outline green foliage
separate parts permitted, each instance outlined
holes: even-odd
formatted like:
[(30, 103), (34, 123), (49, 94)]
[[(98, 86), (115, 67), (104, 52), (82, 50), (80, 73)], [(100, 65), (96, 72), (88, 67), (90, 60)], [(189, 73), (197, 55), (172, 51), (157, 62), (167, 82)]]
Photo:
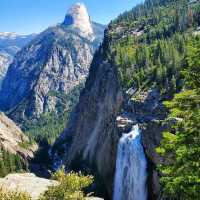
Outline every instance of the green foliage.
[(199, 21), (196, 17), (200, 11), (199, 3), (191, 5), (185, 0), (168, 1), (150, 0), (146, 0), (144, 4), (137, 6), (132, 10), (121, 15), (109, 25), (109, 34), (112, 39), (110, 39), (112, 51), (115, 55), (115, 61), (117, 65), (120, 78), (122, 83), (125, 88), (134, 87), (143, 90), (151, 87), (158, 88), (161, 92), (172, 96), (182, 88), (182, 80), (180, 72), (184, 65), (184, 59), (186, 51), (186, 45), (187, 41), (191, 36), (191, 32), (199, 25)]
[(197, 90), (200, 86), (200, 75), (199, 77), (200, 69), (200, 37), (195, 37), (194, 39), (190, 40), (190, 42), (188, 44), (188, 48), (186, 62), (187, 60), (187, 66), (185, 70), (184, 69), (184, 74), (186, 78), (187, 82), (188, 85), (193, 88), (197, 88)]
[(0, 188), (0, 199), (3, 200), (31, 200), (30, 196), (28, 194), (21, 192), (11, 191), (5, 190), (7, 189)]
[(187, 0), (171, 0), (167, 1), (151, 0), (147, 0), (142, 4), (137, 6), (132, 10), (121, 15), (115, 20), (111, 24), (110, 26), (115, 28), (118, 27), (126, 27), (126, 31), (123, 31), (123, 34), (130, 32), (133, 30), (143, 30), (144, 33), (141, 38), (149, 43), (153, 40), (162, 38), (171, 37), (174, 33), (179, 32), (183, 32), (192, 27), (197, 27), (199, 24), (199, 18), (198, 18), (200, 11), (199, 3), (194, 4), (190, 5)]
[(151, 87), (156, 87), (162, 92), (169, 92), (174, 93), (181, 89), (181, 77), (180, 70), (183, 64), (183, 60), (185, 55), (185, 44), (188, 38), (176, 33), (172, 38), (168, 39), (156, 40), (150, 44), (141, 43), (137, 41), (130, 38), (130, 37), (121, 41), (114, 47), (116, 52), (115, 60), (118, 67), (118, 71), (121, 78), (123, 84), (125, 88), (130, 88), (128, 87), (134, 86), (139, 89), (143, 89)]
[(34, 144), (34, 140), (32, 140), (31, 137), (28, 141), (24, 141), (20, 143), (19, 144), (20, 147), (26, 149), (27, 149)]
[(176, 122), (173, 127), (173, 132), (168, 132), (163, 134), (163, 139), (160, 146), (156, 151), (166, 158), (167, 162), (159, 167), (162, 174), (161, 183), (163, 186), (164, 191), (164, 196), (170, 197), (176, 199), (198, 200), (200, 192), (200, 169), (199, 171), (200, 163), (200, 123), (199, 125), (200, 117), (200, 81), (200, 72), (199, 74), (200, 66), (199, 58), (200, 52), (200, 42), (199, 38), (195, 38), (189, 42), (186, 60), (186, 66), (184, 72), (185, 77), (186, 81), (186, 89), (180, 93), (175, 95), (174, 100), (164, 103), (170, 110), (170, 117), (175, 118)]
[(12, 154), (7, 151), (3, 149), (1, 149), (0, 152), (0, 177), (3, 177), (10, 173), (24, 171), (22, 170), (26, 170), (27, 167), (25, 163), (19, 155)]
[(158, 88), (162, 94), (167, 94), (171, 96), (182, 88), (183, 83), (180, 72), (184, 66), (184, 59), (186, 51), (186, 45), (187, 41), (191, 36), (191, 32), (194, 31), (199, 24), (199, 20), (197, 16), (199, 16), (200, 10), (199, 2), (191, 5), (187, 0), (170, 0), (166, 1), (160, 0), (147, 0), (142, 4), (137, 6), (132, 10), (121, 15), (109, 25), (109, 34), (112, 52), (114, 52), (115, 57), (115, 61), (118, 67), (118, 71), (123, 85), (126, 89), (133, 86), (141, 90), (147, 89), (150, 87)]
[(66, 95), (66, 94), (55, 91), (50, 91), (48, 95), (52, 96), (57, 98), (56, 109), (55, 111), (51, 112), (47, 112), (43, 114), (42, 115), (39, 120), (29, 120), (25, 121), (23, 125), (23, 129), (27, 135), (31, 138), (35, 140), (39, 143), (44, 141), (45, 139), (50, 144), (54, 143), (55, 139), (59, 136), (60, 133), (62, 133), (66, 125), (70, 115), (74, 107), (77, 103), (79, 98), (80, 92), (84, 85), (83, 83), (73, 89), (70, 93)]
[(89, 195), (85, 195), (83, 191), (86, 188), (91, 185), (93, 181), (93, 177), (89, 176), (84, 176), (80, 173), (76, 173), (72, 172), (67, 174), (66, 175), (63, 167), (62, 169), (61, 169), (53, 175), (53, 178), (57, 180), (59, 183), (59, 185), (55, 186), (49, 187), (48, 191), (47, 191), (41, 196), (40, 200), (83, 200)]
[[(71, 172), (67, 174), (65, 173), (64, 168), (62, 168), (56, 172), (53, 176), (52, 178), (58, 181), (58, 185), (49, 187), (47, 191), (43, 194), (42, 193), (39, 199), (40, 200), (84, 200), (91, 194), (85, 194), (84, 190), (93, 183), (93, 177), (91, 176), (85, 176), (80, 173), (77, 173)], [(31, 200), (31, 197), (27, 194), (22, 192), (14, 191), (9, 191), (3, 188), (0, 188), (0, 199), (3, 200)]]
[[(193, 32), (200, 24), (199, 18), (200, 14), (200, 2), (191, 4), (186, 0), (147, 0), (142, 4), (137, 6), (132, 10), (121, 15), (109, 25), (110, 46), (114, 55), (114, 60), (117, 66), (119, 76), (125, 90), (126, 89), (133, 87), (139, 90), (147, 90), (151, 88), (159, 89), (162, 97), (168, 99), (174, 98), (173, 100), (165, 103), (166, 107), (170, 110), (170, 117), (176, 121), (175, 125), (172, 127), (172, 131), (163, 133), (163, 139), (160, 147), (156, 149), (159, 154), (165, 157), (166, 163), (160, 166), (159, 169), (162, 175), (161, 182), (163, 186), (163, 198), (172, 199), (194, 200), (199, 199), (200, 189), (200, 130), (199, 122), (200, 120), (200, 37), (194, 38)], [(181, 94), (173, 95), (181, 91)]]

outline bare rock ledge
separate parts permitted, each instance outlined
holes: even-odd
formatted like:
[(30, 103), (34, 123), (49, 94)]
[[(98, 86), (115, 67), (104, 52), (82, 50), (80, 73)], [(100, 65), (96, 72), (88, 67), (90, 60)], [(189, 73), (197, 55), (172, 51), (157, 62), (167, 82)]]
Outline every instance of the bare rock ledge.
[(53, 180), (46, 179), (37, 177), (33, 174), (29, 173), (26, 173), (22, 174), (10, 174), (5, 177), (0, 179), (0, 187), (4, 188), (8, 190), (14, 191), (16, 190), (21, 192), (25, 192), (29, 194), (33, 200), (37, 200), (41, 194), (45, 192), (48, 188), (49, 186), (53, 186), (58, 184), (58, 182)]

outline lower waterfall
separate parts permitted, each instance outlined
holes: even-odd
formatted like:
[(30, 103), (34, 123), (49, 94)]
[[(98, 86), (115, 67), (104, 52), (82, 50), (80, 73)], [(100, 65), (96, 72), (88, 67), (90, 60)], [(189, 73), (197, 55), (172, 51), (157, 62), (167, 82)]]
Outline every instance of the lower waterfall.
[(147, 178), (147, 163), (142, 144), (141, 143), (141, 137), (139, 128), (138, 124), (132, 128), (131, 132), (127, 134), (123, 134), (119, 142), (118, 147), (116, 166), (115, 178), (114, 189), (114, 193), (113, 200), (146, 200), (147, 198), (147, 190), (146, 186)]

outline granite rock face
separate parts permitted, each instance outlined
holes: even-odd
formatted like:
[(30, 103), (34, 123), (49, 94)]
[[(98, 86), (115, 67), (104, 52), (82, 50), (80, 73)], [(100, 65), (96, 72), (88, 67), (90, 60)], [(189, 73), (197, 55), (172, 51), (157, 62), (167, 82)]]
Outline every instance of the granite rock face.
[[(118, 131), (116, 117), (118, 116), (123, 100), (123, 95), (117, 74), (116, 67), (106, 60), (104, 58), (101, 54), (102, 49), (100, 48), (99, 52), (95, 55), (86, 84), (85, 88), (80, 96), (79, 103), (76, 108), (66, 129), (57, 140), (52, 151), (55, 157), (55, 162), (60, 163), (65, 164), (67, 169), (79, 170), (81, 169), (88, 170), (88, 172), (97, 175), (104, 186), (101, 187), (105, 190), (105, 196), (112, 196), (112, 192), (115, 168), (117, 144), (120, 136)], [(62, 160), (61, 163), (58, 159)]]
[[(48, 187), (57, 186), (59, 183), (57, 181), (48, 179), (40, 178), (31, 173), (17, 173), (15, 174), (10, 174), (8, 175), (4, 178), (0, 178), (0, 187), (7, 189), (5, 190), (24, 192), (28, 194), (29, 194), (32, 200), (36, 200), (39, 199), (40, 195), (42, 195), (46, 190), (47, 192)], [(103, 200), (102, 198), (94, 197), (87, 197), (86, 200)]]
[(92, 40), (95, 38), (94, 33), (91, 22), (90, 23), (90, 18), (88, 14), (87, 9), (84, 4), (80, 3), (77, 3), (69, 9), (66, 15), (65, 19), (63, 23), (64, 25), (71, 26), (79, 30), (80, 35), (91, 40)]
[(167, 111), (163, 104), (164, 96), (160, 95), (159, 91), (155, 89), (148, 89), (150, 90), (136, 92), (131, 95), (129, 94), (128, 100), (126, 104), (125, 110), (129, 113), (133, 116), (131, 117), (135, 119), (135, 123), (139, 123), (141, 131), (142, 137), (142, 141), (145, 153), (148, 160), (148, 198), (154, 200), (152, 199), (157, 199), (160, 193), (159, 174), (157, 171), (157, 165), (164, 162), (163, 158), (157, 154), (156, 149), (159, 145), (162, 138), (163, 131), (168, 130), (170, 126), (165, 121), (167, 115)]
[(0, 179), (0, 187), (7, 189), (5, 190), (24, 192), (28, 194), (29, 194), (32, 200), (36, 200), (39, 199), (40, 195), (44, 193), (50, 186), (55, 186), (59, 183), (57, 181), (41, 178), (37, 177), (33, 174), (26, 173), (24, 174), (10, 174), (5, 177)]
[(1, 89), (1, 85), (3, 80), (5, 76), (9, 65), (12, 59), (9, 55), (4, 53), (5, 54), (1, 53), (0, 56), (0, 87)]
[[(70, 25), (67, 25), (63, 23), (49, 28), (39, 35), (28, 45), (18, 52), (10, 66), (0, 92), (0, 108), (4, 111), (10, 110), (12, 118), (18, 120), (39, 118), (42, 113), (55, 110), (57, 99), (53, 94), (53, 93), (57, 92), (66, 94), (73, 90), (73, 88), (83, 82), (88, 74), (90, 64), (92, 60), (93, 55), (100, 38), (98, 34), (98, 40), (91, 39), (89, 36), (83, 37), (80, 30)], [(85, 7), (81, 5), (80, 9), (73, 11), (76, 13), (70, 12), (71, 16), (78, 15), (80, 20), (81, 16), (86, 19), (87, 12)], [(98, 25), (101, 30), (101, 34), (103, 35), (104, 26)], [(86, 20), (92, 30), (92, 23)], [(83, 14), (77, 15), (80, 12), (84, 12)], [(75, 10), (73, 6), (71, 10)], [(95, 37), (95, 33), (91, 37)]]
[(23, 158), (24, 160), (28, 160), (34, 157), (34, 153), (37, 149), (37, 145), (33, 144), (31, 144), (26, 148), (23, 147), (22, 144), (30, 142), (28, 138), (29, 137), (26, 137), (19, 127), (11, 120), (2, 113), (0, 113), (0, 147), (4, 149), (13, 154), (17, 154)]

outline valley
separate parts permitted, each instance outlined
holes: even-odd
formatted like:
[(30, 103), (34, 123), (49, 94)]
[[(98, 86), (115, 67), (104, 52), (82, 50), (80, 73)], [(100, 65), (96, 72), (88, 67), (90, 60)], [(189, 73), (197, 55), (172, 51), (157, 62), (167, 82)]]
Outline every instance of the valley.
[[(200, 111), (200, 57), (200, 38), (199, 34), (200, 20), (200, 1), (174, 0), (145, 0), (144, 2), (121, 14), (106, 26), (92, 21), (86, 7), (83, 3), (77, 3), (70, 7), (65, 16), (64, 21), (48, 28), (35, 36), (16, 52), (15, 56), (8, 62), (3, 55), (0, 61), (0, 71), (3, 75), (0, 93), (0, 145), (1, 148), (0, 173), (2, 178), (0, 182), (0, 199), (10, 200), (87, 200), (91, 199), (118, 200), (200, 200), (200, 186), (200, 148), (200, 133), (199, 129)], [(25, 187), (28, 180), (33, 186), (37, 180), (39, 184), (36, 195), (30, 187)], [(15, 180), (13, 198), (9, 199), (13, 190), (9, 181)], [(18, 37), (14, 35), (0, 34), (0, 46), (2, 37)], [(19, 186), (19, 193), (14, 193)]]

